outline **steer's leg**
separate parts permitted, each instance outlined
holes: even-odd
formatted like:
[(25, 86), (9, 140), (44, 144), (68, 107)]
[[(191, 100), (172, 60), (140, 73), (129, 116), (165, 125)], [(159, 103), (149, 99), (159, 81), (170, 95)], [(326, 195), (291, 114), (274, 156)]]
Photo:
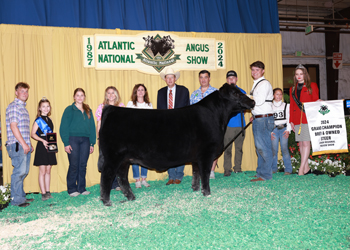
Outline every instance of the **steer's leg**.
[(117, 170), (117, 174), (116, 174), (118, 181), (118, 182), (125, 197), (129, 200), (135, 200), (135, 197), (131, 189), (130, 184), (128, 179), (128, 175), (130, 164), (129, 162), (124, 162), (126, 163), (122, 163), (120, 168)]
[(199, 167), (200, 175), (201, 176), (202, 190), (203, 195), (206, 196), (210, 195), (210, 190), (209, 181), (210, 173), (213, 162), (213, 160), (202, 160), (202, 161), (198, 163)]
[(109, 163), (110, 162), (105, 161), (103, 164), (101, 175), (100, 186), (100, 198), (105, 206), (111, 206), (112, 204), (110, 200), (110, 194), (113, 181), (115, 177), (115, 170), (114, 172), (113, 169), (114, 165)]
[(200, 186), (200, 175), (199, 168), (197, 163), (192, 162), (192, 187), (193, 191), (199, 191), (200, 187), (199, 184)]

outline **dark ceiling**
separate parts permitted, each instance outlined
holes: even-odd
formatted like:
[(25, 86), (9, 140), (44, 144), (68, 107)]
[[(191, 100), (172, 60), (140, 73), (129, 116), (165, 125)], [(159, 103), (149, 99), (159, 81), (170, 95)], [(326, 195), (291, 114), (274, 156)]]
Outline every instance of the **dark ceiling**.
[(325, 32), (325, 29), (341, 33), (350, 33), (350, 0), (317, 0), (319, 1), (311, 0), (277, 0), (278, 5), (280, 28), (281, 31), (298, 31), (305, 32), (305, 27), (309, 24), (313, 24), (315, 32)]

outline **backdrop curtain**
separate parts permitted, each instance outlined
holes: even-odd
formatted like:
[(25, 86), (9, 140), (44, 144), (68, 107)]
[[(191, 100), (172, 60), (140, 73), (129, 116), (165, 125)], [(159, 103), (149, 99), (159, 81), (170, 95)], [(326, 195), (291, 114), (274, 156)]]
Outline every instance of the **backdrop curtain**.
[[(15, 98), (14, 87), (17, 82), (24, 81), (30, 85), (29, 96), (27, 107), (31, 120), (31, 125), (34, 121), (38, 102), (44, 96), (50, 100), (52, 107), (52, 119), (55, 126), (55, 132), (59, 132), (59, 126), (64, 109), (73, 103), (73, 92), (75, 88), (82, 87), (86, 92), (86, 103), (89, 104), (94, 114), (99, 104), (103, 101), (105, 88), (111, 85), (117, 87), (120, 92), (123, 103), (126, 104), (130, 99), (133, 86), (138, 83), (143, 83), (147, 86), (152, 104), (156, 109), (157, 91), (167, 84), (157, 75), (152, 75), (132, 70), (98, 70), (83, 67), (82, 35), (108, 34), (136, 35), (141, 31), (76, 28), (68, 28), (10, 25), (0, 24), (0, 86), (1, 96), (0, 100), (3, 153), (4, 184), (10, 182), (12, 171), (11, 161), (4, 146), (7, 137), (6, 133), (5, 114), (6, 108)], [(233, 69), (238, 73), (238, 85), (249, 93), (253, 83), (251, 76), (249, 65), (256, 60), (261, 60), (266, 64), (265, 75), (271, 82), (273, 87), (282, 87), (282, 71), (281, 38), (280, 34), (242, 34), (173, 32), (176, 35), (182, 37), (213, 38), (226, 41), (226, 62), (227, 68), (211, 72), (211, 85), (219, 89), (226, 80), (226, 71)], [(68, 168), (68, 160), (60, 137), (58, 135), (58, 143), (59, 151), (57, 155), (58, 165), (52, 168), (51, 181), (51, 191), (56, 192), (66, 190), (66, 176)], [(251, 127), (249, 126), (244, 144), (242, 170), (255, 170), (257, 161)], [(87, 187), (100, 183), (100, 175), (97, 169), (98, 149), (96, 144), (94, 153), (90, 155), (87, 168)], [(190, 93), (199, 88), (198, 71), (181, 71), (181, 75), (177, 83), (185, 86), (189, 89)], [(38, 179), (38, 168), (33, 165), (34, 155), (33, 155), (29, 174), (24, 182), (25, 192), (39, 192)], [(157, 173), (149, 170), (148, 180), (164, 179), (168, 173)], [(218, 172), (223, 172), (223, 157), (220, 156)], [(186, 166), (185, 174), (192, 175), (191, 166)], [(247, 124), (251, 116), (249, 112), (246, 116)], [(36, 141), (32, 140), (35, 149)], [(129, 177), (132, 181), (132, 176), (130, 172)]]

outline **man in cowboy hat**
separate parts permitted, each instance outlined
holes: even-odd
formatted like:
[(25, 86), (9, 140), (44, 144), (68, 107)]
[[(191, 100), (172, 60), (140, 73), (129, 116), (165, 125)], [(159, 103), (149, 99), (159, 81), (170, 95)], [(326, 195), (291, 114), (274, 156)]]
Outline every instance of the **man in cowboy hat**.
[[(159, 76), (166, 82), (167, 86), (162, 88), (158, 91), (157, 100), (157, 109), (171, 109), (184, 107), (190, 105), (189, 96), (189, 92), (187, 88), (183, 86), (174, 83), (180, 78), (180, 72), (176, 72), (171, 68), (166, 68), (164, 74), (162, 71)], [(184, 175), (184, 169), (185, 165), (184, 165), (173, 168), (168, 169), (169, 180), (165, 185), (176, 184), (180, 184)]]

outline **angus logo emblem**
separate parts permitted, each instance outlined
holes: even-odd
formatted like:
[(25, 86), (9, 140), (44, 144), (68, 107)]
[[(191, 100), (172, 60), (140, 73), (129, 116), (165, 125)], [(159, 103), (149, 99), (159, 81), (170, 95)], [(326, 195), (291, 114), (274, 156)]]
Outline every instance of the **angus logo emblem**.
[(144, 49), (142, 50), (142, 54), (138, 54), (136, 59), (140, 59), (142, 63), (153, 67), (157, 72), (161, 72), (165, 67), (176, 63), (176, 60), (180, 60), (180, 55), (176, 55), (174, 50), (175, 48), (175, 40), (172, 39), (170, 35), (165, 36), (161, 37), (158, 33), (155, 37), (151, 36), (143, 37), (145, 41), (144, 45)]
[(324, 105), (320, 106), (319, 114), (320, 112), (323, 116), (324, 115), (330, 112), (330, 110), (329, 110), (327, 105)]

